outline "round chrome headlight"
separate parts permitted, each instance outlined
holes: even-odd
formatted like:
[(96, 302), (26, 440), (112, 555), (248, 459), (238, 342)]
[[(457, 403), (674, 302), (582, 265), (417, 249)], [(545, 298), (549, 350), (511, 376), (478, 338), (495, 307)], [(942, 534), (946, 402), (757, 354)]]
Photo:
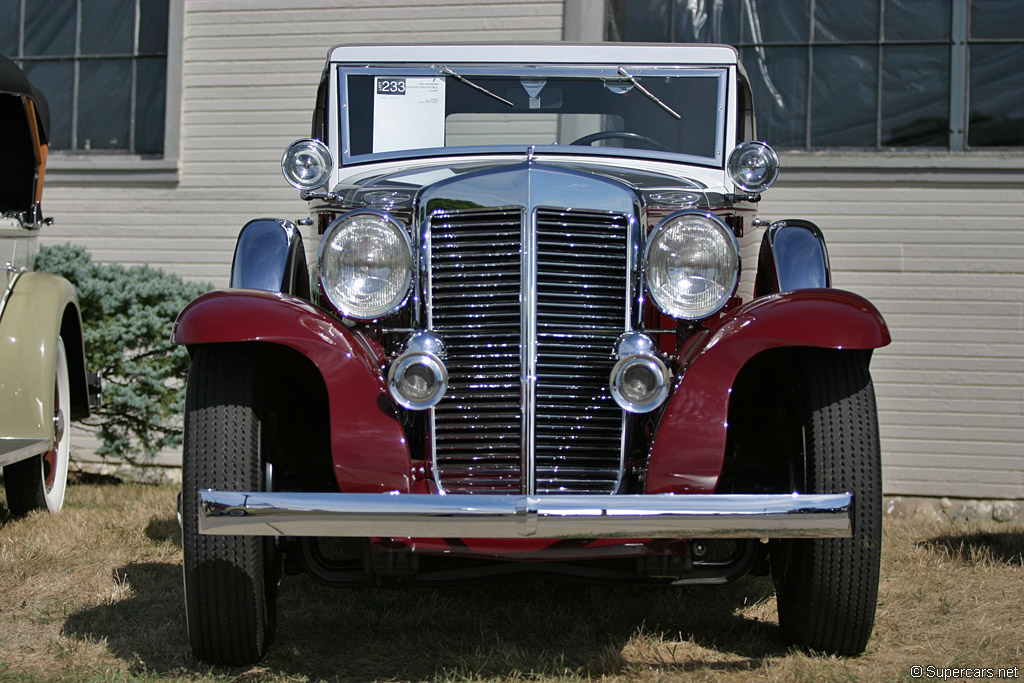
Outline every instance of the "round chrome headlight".
[(737, 241), (730, 228), (711, 214), (695, 213), (683, 213), (668, 217), (651, 234), (646, 248), (645, 269), (648, 290), (656, 306), (665, 314), (680, 319), (696, 320), (707, 317), (719, 311), (727, 302), (737, 284), (740, 264)]
[(301, 139), (292, 143), (283, 154), (281, 164), (283, 173), (287, 181), (296, 188), (302, 190), (313, 190), (322, 186), (328, 181), (333, 167), (333, 158), (328, 147), (318, 140), (312, 139)]
[(361, 320), (371, 320), (389, 314), (401, 306), (409, 291), (412, 279), (412, 250), (408, 236), (403, 227), (385, 214), (362, 211), (348, 214), (336, 220), (328, 229), (320, 244), (318, 256), (318, 278), (322, 292), (342, 315)]
[(766, 143), (754, 141), (748, 141), (737, 145), (730, 154), (728, 161), (728, 173), (735, 185), (745, 191), (757, 193), (766, 190), (773, 185), (779, 174), (779, 159), (775, 151)]

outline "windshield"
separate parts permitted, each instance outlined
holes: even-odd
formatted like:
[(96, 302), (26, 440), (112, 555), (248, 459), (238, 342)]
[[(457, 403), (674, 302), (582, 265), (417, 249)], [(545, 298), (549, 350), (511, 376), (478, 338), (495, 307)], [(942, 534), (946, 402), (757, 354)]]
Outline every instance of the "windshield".
[(486, 67), (453, 64), (424, 67), (339, 68), (339, 81), (342, 164), (380, 158), (505, 151), (533, 146), (539, 151), (590, 154), (670, 157), (676, 160), (721, 167), (724, 138), (727, 71), (723, 68), (587, 67)]

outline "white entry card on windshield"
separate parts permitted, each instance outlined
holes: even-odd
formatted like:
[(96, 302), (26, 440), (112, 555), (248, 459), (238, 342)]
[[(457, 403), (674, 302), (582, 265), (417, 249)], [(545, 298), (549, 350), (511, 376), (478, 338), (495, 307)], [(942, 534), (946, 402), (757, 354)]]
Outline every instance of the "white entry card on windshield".
[(443, 147), (445, 142), (444, 117), (445, 95), (445, 79), (441, 77), (395, 77), (377, 76), (375, 80), (373, 127), (373, 153), (401, 150)]

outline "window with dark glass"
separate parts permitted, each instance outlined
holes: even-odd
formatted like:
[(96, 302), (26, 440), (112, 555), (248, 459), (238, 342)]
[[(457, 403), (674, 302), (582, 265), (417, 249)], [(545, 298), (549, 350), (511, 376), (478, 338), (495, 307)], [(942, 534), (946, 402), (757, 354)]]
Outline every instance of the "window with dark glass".
[(0, 0), (0, 50), (19, 64), (33, 84), (47, 96), (51, 115), (51, 150), (85, 153), (122, 153), (156, 156), (163, 154), (169, 0)]
[(759, 137), (781, 148), (941, 148), (957, 150), (1024, 146), (1024, 3), (1019, 0), (772, 0), (609, 0), (606, 27), (608, 40), (634, 42), (702, 42), (731, 44), (738, 48), (755, 95)]

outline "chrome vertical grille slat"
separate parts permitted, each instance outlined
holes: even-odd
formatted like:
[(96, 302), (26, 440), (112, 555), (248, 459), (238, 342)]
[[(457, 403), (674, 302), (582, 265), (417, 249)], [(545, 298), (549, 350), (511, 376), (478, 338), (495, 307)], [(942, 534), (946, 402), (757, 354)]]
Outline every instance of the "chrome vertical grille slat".
[(430, 218), (430, 287), (431, 327), (446, 341), (449, 387), (446, 395), (433, 412), (436, 475), (441, 486), (449, 493), (514, 493), (522, 490), (521, 331), (521, 208), (438, 213)]
[[(614, 493), (622, 472), (622, 412), (610, 395), (608, 384), (614, 360), (612, 353), (615, 340), (627, 326), (628, 238), (628, 217), (599, 212), (537, 210), (537, 413), (535, 431), (536, 493)], [(587, 359), (585, 363), (564, 363), (568, 351)]]
[[(623, 414), (608, 390), (614, 341), (628, 326), (630, 220), (627, 214), (597, 211), (537, 209), (535, 215), (536, 235), (533, 252), (523, 224), (530, 225), (529, 207), (505, 209), (473, 209), (435, 213), (429, 220), (429, 304), (431, 328), (445, 340), (448, 351), (449, 390), (432, 414), (435, 475), (441, 487), (449, 493), (497, 493), (526, 491), (532, 478), (535, 493), (615, 493), (622, 479)], [(534, 367), (532, 444), (523, 443), (525, 367)], [(526, 339), (522, 326), (524, 304), (535, 306), (536, 339)], [(523, 282), (524, 273), (535, 273), (536, 283)], [(535, 354), (536, 360), (528, 365), (523, 354)], [(533, 476), (522, 468), (533, 461)], [(532, 286), (535, 293), (528, 297), (523, 290)], [(536, 262), (523, 264), (524, 254)]]

